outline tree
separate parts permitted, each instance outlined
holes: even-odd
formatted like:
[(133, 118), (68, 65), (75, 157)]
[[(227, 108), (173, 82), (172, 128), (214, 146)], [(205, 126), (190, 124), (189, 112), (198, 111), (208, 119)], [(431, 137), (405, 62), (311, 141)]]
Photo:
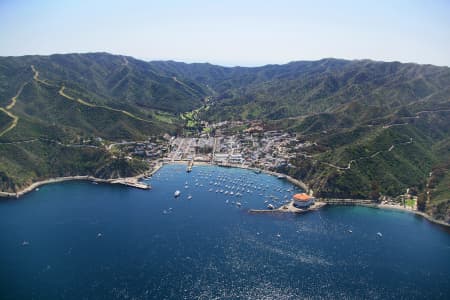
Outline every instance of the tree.
[(425, 211), (426, 207), (426, 203), (427, 197), (425, 192), (423, 192), (419, 194), (417, 202), (417, 209), (422, 212)]
[(380, 196), (380, 187), (378, 182), (376, 181), (372, 181), (371, 184), (371, 191), (369, 197), (370, 195), (370, 199), (375, 200), (379, 200)]

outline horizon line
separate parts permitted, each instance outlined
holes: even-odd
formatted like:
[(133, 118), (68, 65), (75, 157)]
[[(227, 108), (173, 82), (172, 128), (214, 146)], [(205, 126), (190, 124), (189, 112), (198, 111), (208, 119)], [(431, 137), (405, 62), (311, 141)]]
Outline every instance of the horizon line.
[(257, 64), (249, 62), (244, 64), (238, 63), (213, 63), (209, 61), (195, 61), (188, 59), (181, 59), (177, 58), (173, 59), (167, 58), (146, 58), (125, 54), (119, 54), (106, 51), (87, 51), (85, 52), (60, 52), (48, 54), (33, 54), (11, 55), (0, 55), (0, 58), (8, 58), (12, 57), (15, 58), (31, 56), (49, 57), (56, 55), (75, 55), (98, 54), (105, 54), (113, 56), (118, 56), (127, 57), (146, 62), (172, 62), (190, 64), (208, 64), (222, 67), (233, 68), (237, 67), (246, 68), (255, 68), (273, 65), (279, 65), (279, 66), (297, 62), (316, 62), (324, 60), (358, 61), (366, 61), (384, 63), (392, 63), (409, 64), (450, 68), (450, 65), (437, 65), (432, 63), (406, 62), (398, 60), (382, 60), (370, 58), (351, 58), (329, 57), (325, 57), (317, 59), (296, 59), (287, 61), (280, 63), (259, 63)]

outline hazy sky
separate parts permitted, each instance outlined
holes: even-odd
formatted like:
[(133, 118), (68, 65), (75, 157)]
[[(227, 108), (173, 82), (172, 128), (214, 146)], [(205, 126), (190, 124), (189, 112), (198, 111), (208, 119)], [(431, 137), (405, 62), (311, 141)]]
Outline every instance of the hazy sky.
[(251, 1), (241, 0), (145, 1), (61, 0), (57, 1), (33, 0), (0, 0), (0, 55), (49, 54), (58, 53), (106, 51), (112, 53), (129, 55), (146, 60), (167, 59), (190, 62), (209, 62), (218, 64), (251, 66), (272, 63), (283, 63), (295, 60), (314, 60), (326, 57), (354, 59), (368, 58), (377, 60), (427, 63), (450, 66), (450, 0), (407, 0), (301, 1), (267, 0)]

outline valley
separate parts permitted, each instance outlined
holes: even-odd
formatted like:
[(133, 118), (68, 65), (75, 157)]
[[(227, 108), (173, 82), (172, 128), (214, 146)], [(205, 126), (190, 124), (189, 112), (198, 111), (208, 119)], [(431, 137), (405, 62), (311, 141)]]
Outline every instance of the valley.
[[(104, 53), (90, 53), (43, 56), (0, 57), (0, 189), (5, 192), (15, 192), (37, 181), (64, 176), (92, 176), (106, 179), (133, 176), (144, 172), (157, 161), (194, 160), (252, 167), (283, 173), (306, 183), (319, 197), (369, 199), (376, 202), (385, 199), (400, 199), (407, 189), (413, 191), (421, 209), (448, 222), (450, 215), (450, 200), (447, 196), (450, 155), (450, 71), (448, 67), (362, 60), (325, 59), (317, 61), (304, 61), (250, 68), (224, 67), (208, 64), (188, 64), (169, 61), (145, 62), (129, 57)], [(429, 175), (437, 170), (433, 188), (428, 187)]]

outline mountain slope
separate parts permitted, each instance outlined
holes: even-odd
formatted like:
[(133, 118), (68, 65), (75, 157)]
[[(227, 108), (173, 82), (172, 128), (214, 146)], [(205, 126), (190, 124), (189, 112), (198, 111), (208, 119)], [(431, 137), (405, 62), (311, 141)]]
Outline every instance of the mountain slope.
[(428, 201), (427, 211), (449, 222), (450, 200), (446, 180), (450, 175), (448, 166), (450, 137), (450, 68), (427, 65), (376, 62), (368, 60), (352, 61), (325, 59), (317, 62), (294, 62), (284, 65), (272, 65), (256, 68), (229, 68), (217, 67), (207, 64), (187, 64), (172, 62), (154, 62), (155, 68), (174, 76), (183, 76), (208, 86), (214, 92), (214, 103), (203, 117), (211, 121), (264, 119), (268, 128), (288, 130), (298, 133), (301, 140), (312, 142), (313, 146), (296, 153), (296, 158), (291, 162), (295, 168), (281, 170), (305, 181), (322, 197), (378, 198), (380, 194), (393, 197), (403, 193), (410, 187), (426, 193), (430, 171), (439, 170), (433, 180), (437, 182)]
[[(270, 65), (252, 68), (238, 67), (231, 68), (205, 64), (189, 64), (170, 61), (143, 62), (130, 57), (102, 53), (41, 56), (0, 57), (0, 151), (3, 155), (0, 162), (0, 186), (10, 190), (36, 179), (63, 174), (92, 174), (117, 177), (119, 173), (132, 174), (142, 169), (142, 165), (117, 159), (102, 147), (72, 147), (81, 141), (99, 138), (109, 141), (142, 140), (152, 135), (177, 132), (184, 124), (179, 115), (193, 110), (198, 118), (208, 121), (239, 120), (262, 120), (267, 129), (280, 129), (298, 133), (299, 142), (310, 141), (310, 146), (293, 151), (294, 158), (290, 162), (293, 167), (280, 170), (305, 181), (321, 196), (332, 197), (377, 198), (381, 195), (394, 197), (412, 188), (428, 196), (425, 210), (443, 219), (450, 220), (448, 195), (450, 128), (450, 69), (445, 67), (364, 60), (353, 61), (334, 59), (292, 62), (284, 65)], [(70, 150), (73, 161), (65, 160)], [(208, 110), (197, 109), (208, 103)], [(83, 161), (97, 160), (93, 165)], [(27, 174), (24, 182), (20, 174)], [(15, 157), (18, 152), (22, 160)], [(57, 167), (48, 169), (49, 164)]]
[(142, 163), (117, 158), (103, 147), (86, 145), (82, 142), (100, 139), (108, 141), (135, 140), (144, 140), (150, 136), (176, 132), (180, 123), (177, 114), (201, 106), (205, 95), (201, 87), (158, 74), (144, 62), (128, 57), (99, 53), (41, 56), (7, 57), (0, 58), (0, 150), (2, 154), (0, 161), (0, 189), (4, 191), (14, 191), (34, 181), (52, 177), (72, 175), (91, 175), (104, 177), (132, 175), (143, 170)]

